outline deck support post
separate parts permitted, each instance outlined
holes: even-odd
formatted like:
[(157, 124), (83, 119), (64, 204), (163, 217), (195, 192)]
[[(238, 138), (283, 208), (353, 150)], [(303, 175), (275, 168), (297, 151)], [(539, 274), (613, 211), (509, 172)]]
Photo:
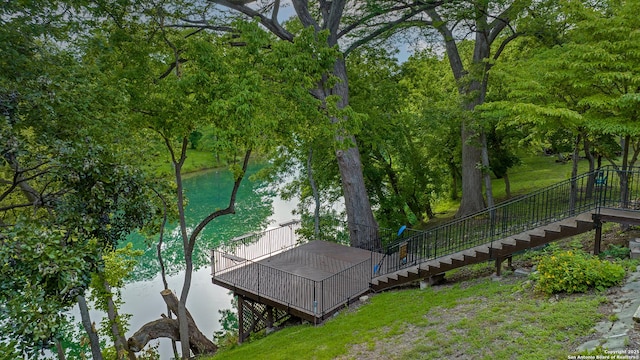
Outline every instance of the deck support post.
[(598, 255), (600, 253), (601, 249), (602, 227), (602, 223), (601, 218), (599, 214), (593, 214), (592, 216), (594, 223), (595, 232), (594, 247), (594, 252), (593, 250), (594, 255)]
[(274, 314), (273, 316), (274, 308), (271, 306), (267, 306), (266, 309), (267, 313), (266, 324), (265, 324), (267, 329), (269, 329), (273, 328), (274, 320)]
[(496, 271), (496, 276), (501, 276), (502, 262), (504, 261), (504, 257), (498, 256), (495, 261)]
[(496, 269), (496, 276), (501, 276), (502, 266), (504, 260), (507, 260), (507, 267), (511, 270), (513, 269), (512, 262), (512, 255), (509, 255), (505, 257), (504, 256), (500, 256), (496, 257), (495, 263)]
[(247, 337), (244, 329), (244, 297), (241, 295), (236, 295), (237, 297), (238, 319), (238, 343), (241, 344), (246, 338)]

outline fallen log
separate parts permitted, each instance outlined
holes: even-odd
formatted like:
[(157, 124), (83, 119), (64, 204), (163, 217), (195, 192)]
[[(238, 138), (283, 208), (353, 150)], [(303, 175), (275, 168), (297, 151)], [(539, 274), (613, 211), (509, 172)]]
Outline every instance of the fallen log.
[[(142, 326), (127, 342), (130, 350), (134, 352), (139, 352), (152, 340), (160, 338), (168, 338), (176, 341), (180, 340), (178, 320), (163, 316), (162, 318), (148, 323)], [(194, 355), (209, 354), (213, 354), (219, 348), (198, 329), (190, 313), (187, 310), (187, 319), (189, 326), (189, 336), (190, 348)], [(178, 304), (179, 300), (171, 290), (163, 290), (161, 294), (169, 309), (177, 316)]]

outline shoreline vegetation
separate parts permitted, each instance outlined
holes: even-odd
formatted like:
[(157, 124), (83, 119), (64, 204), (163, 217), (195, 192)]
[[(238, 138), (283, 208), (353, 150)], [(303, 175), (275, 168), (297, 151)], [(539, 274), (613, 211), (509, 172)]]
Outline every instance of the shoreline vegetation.
[[(227, 159), (218, 159), (213, 152), (204, 150), (188, 149), (186, 159), (182, 169), (182, 177), (184, 179), (200, 175), (212, 171), (223, 171), (228, 170), (229, 162)], [(161, 155), (157, 155), (158, 159), (150, 168), (155, 169), (158, 175), (173, 176), (172, 172), (171, 163), (168, 158), (163, 161), (160, 160)], [(265, 161), (265, 157), (259, 154), (257, 155), (252, 155), (249, 164), (251, 165), (258, 164)]]

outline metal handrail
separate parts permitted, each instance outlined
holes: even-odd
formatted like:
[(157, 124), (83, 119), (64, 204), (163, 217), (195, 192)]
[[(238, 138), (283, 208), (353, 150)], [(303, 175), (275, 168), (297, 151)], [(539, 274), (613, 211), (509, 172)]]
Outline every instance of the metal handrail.
[(614, 207), (621, 208), (640, 207), (640, 168), (621, 170), (608, 166), (572, 178), (505, 202), (489, 209), (484, 210), (419, 233), (407, 239), (401, 239), (390, 244), (385, 248), (383, 260), (375, 268), (372, 277), (379, 276), (422, 263), (432, 259), (446, 256), (478, 246), (491, 244), (495, 241), (526, 231), (574, 216), (585, 211), (598, 211), (602, 207)]

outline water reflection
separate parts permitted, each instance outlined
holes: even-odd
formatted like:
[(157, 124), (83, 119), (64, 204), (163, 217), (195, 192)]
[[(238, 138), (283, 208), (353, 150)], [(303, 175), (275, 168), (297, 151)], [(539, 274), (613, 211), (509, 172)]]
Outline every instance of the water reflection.
[[(231, 296), (226, 289), (212, 284), (209, 264), (210, 250), (221, 242), (247, 233), (264, 229), (270, 225), (292, 220), (292, 211), (296, 205), (296, 201), (284, 201), (271, 191), (264, 182), (251, 180), (248, 176), (242, 183), (238, 193), (236, 205), (236, 214), (223, 216), (211, 222), (201, 234), (194, 250), (194, 272), (187, 307), (204, 335), (212, 338), (214, 332), (220, 329), (218, 310), (231, 308)], [(135, 277), (122, 290), (123, 304), (120, 309), (122, 314), (130, 314), (128, 337), (146, 323), (160, 318), (161, 313), (166, 313), (166, 307), (160, 295), (163, 285), (159, 275), (160, 271), (156, 253), (157, 236), (151, 246), (147, 246), (141, 236), (137, 235), (130, 238), (137, 249), (145, 249), (144, 254), (135, 270)], [(212, 211), (227, 206), (233, 183), (232, 175), (226, 171), (211, 171), (185, 179), (185, 188), (189, 201), (186, 210), (188, 228), (194, 228), (198, 222)], [(169, 275), (168, 279), (169, 287), (179, 296), (183, 280), (184, 258), (181, 239), (176, 224), (167, 227), (162, 254)], [(162, 359), (170, 359), (172, 355), (169, 339), (163, 339), (152, 343), (157, 345)], [(97, 323), (105, 315), (93, 310), (90, 317)], [(261, 166), (251, 166), (248, 170), (248, 175), (254, 174)], [(76, 307), (72, 313), (76, 320), (80, 318)]]
[[(225, 215), (210, 222), (200, 235), (195, 245), (193, 257), (194, 261), (194, 269), (197, 270), (209, 265), (210, 249), (224, 241), (247, 233), (264, 229), (268, 226), (271, 213), (274, 194), (265, 183), (251, 179), (251, 175), (260, 169), (259, 164), (248, 167), (247, 174), (238, 191), (236, 202), (236, 213), (231, 215)], [(231, 172), (218, 170), (208, 172), (187, 178), (184, 182), (185, 191), (188, 202), (186, 210), (186, 220), (189, 233), (205, 217), (215, 210), (227, 207), (233, 184)], [(162, 250), (162, 255), (168, 275), (174, 275), (184, 270), (184, 253), (178, 223), (167, 225)], [(145, 245), (145, 239), (139, 235), (132, 235), (130, 239), (134, 244), (135, 248), (146, 250), (136, 269), (133, 281), (152, 280), (160, 271), (155, 245), (158, 241), (157, 237), (147, 240), (153, 242), (151, 246)]]

